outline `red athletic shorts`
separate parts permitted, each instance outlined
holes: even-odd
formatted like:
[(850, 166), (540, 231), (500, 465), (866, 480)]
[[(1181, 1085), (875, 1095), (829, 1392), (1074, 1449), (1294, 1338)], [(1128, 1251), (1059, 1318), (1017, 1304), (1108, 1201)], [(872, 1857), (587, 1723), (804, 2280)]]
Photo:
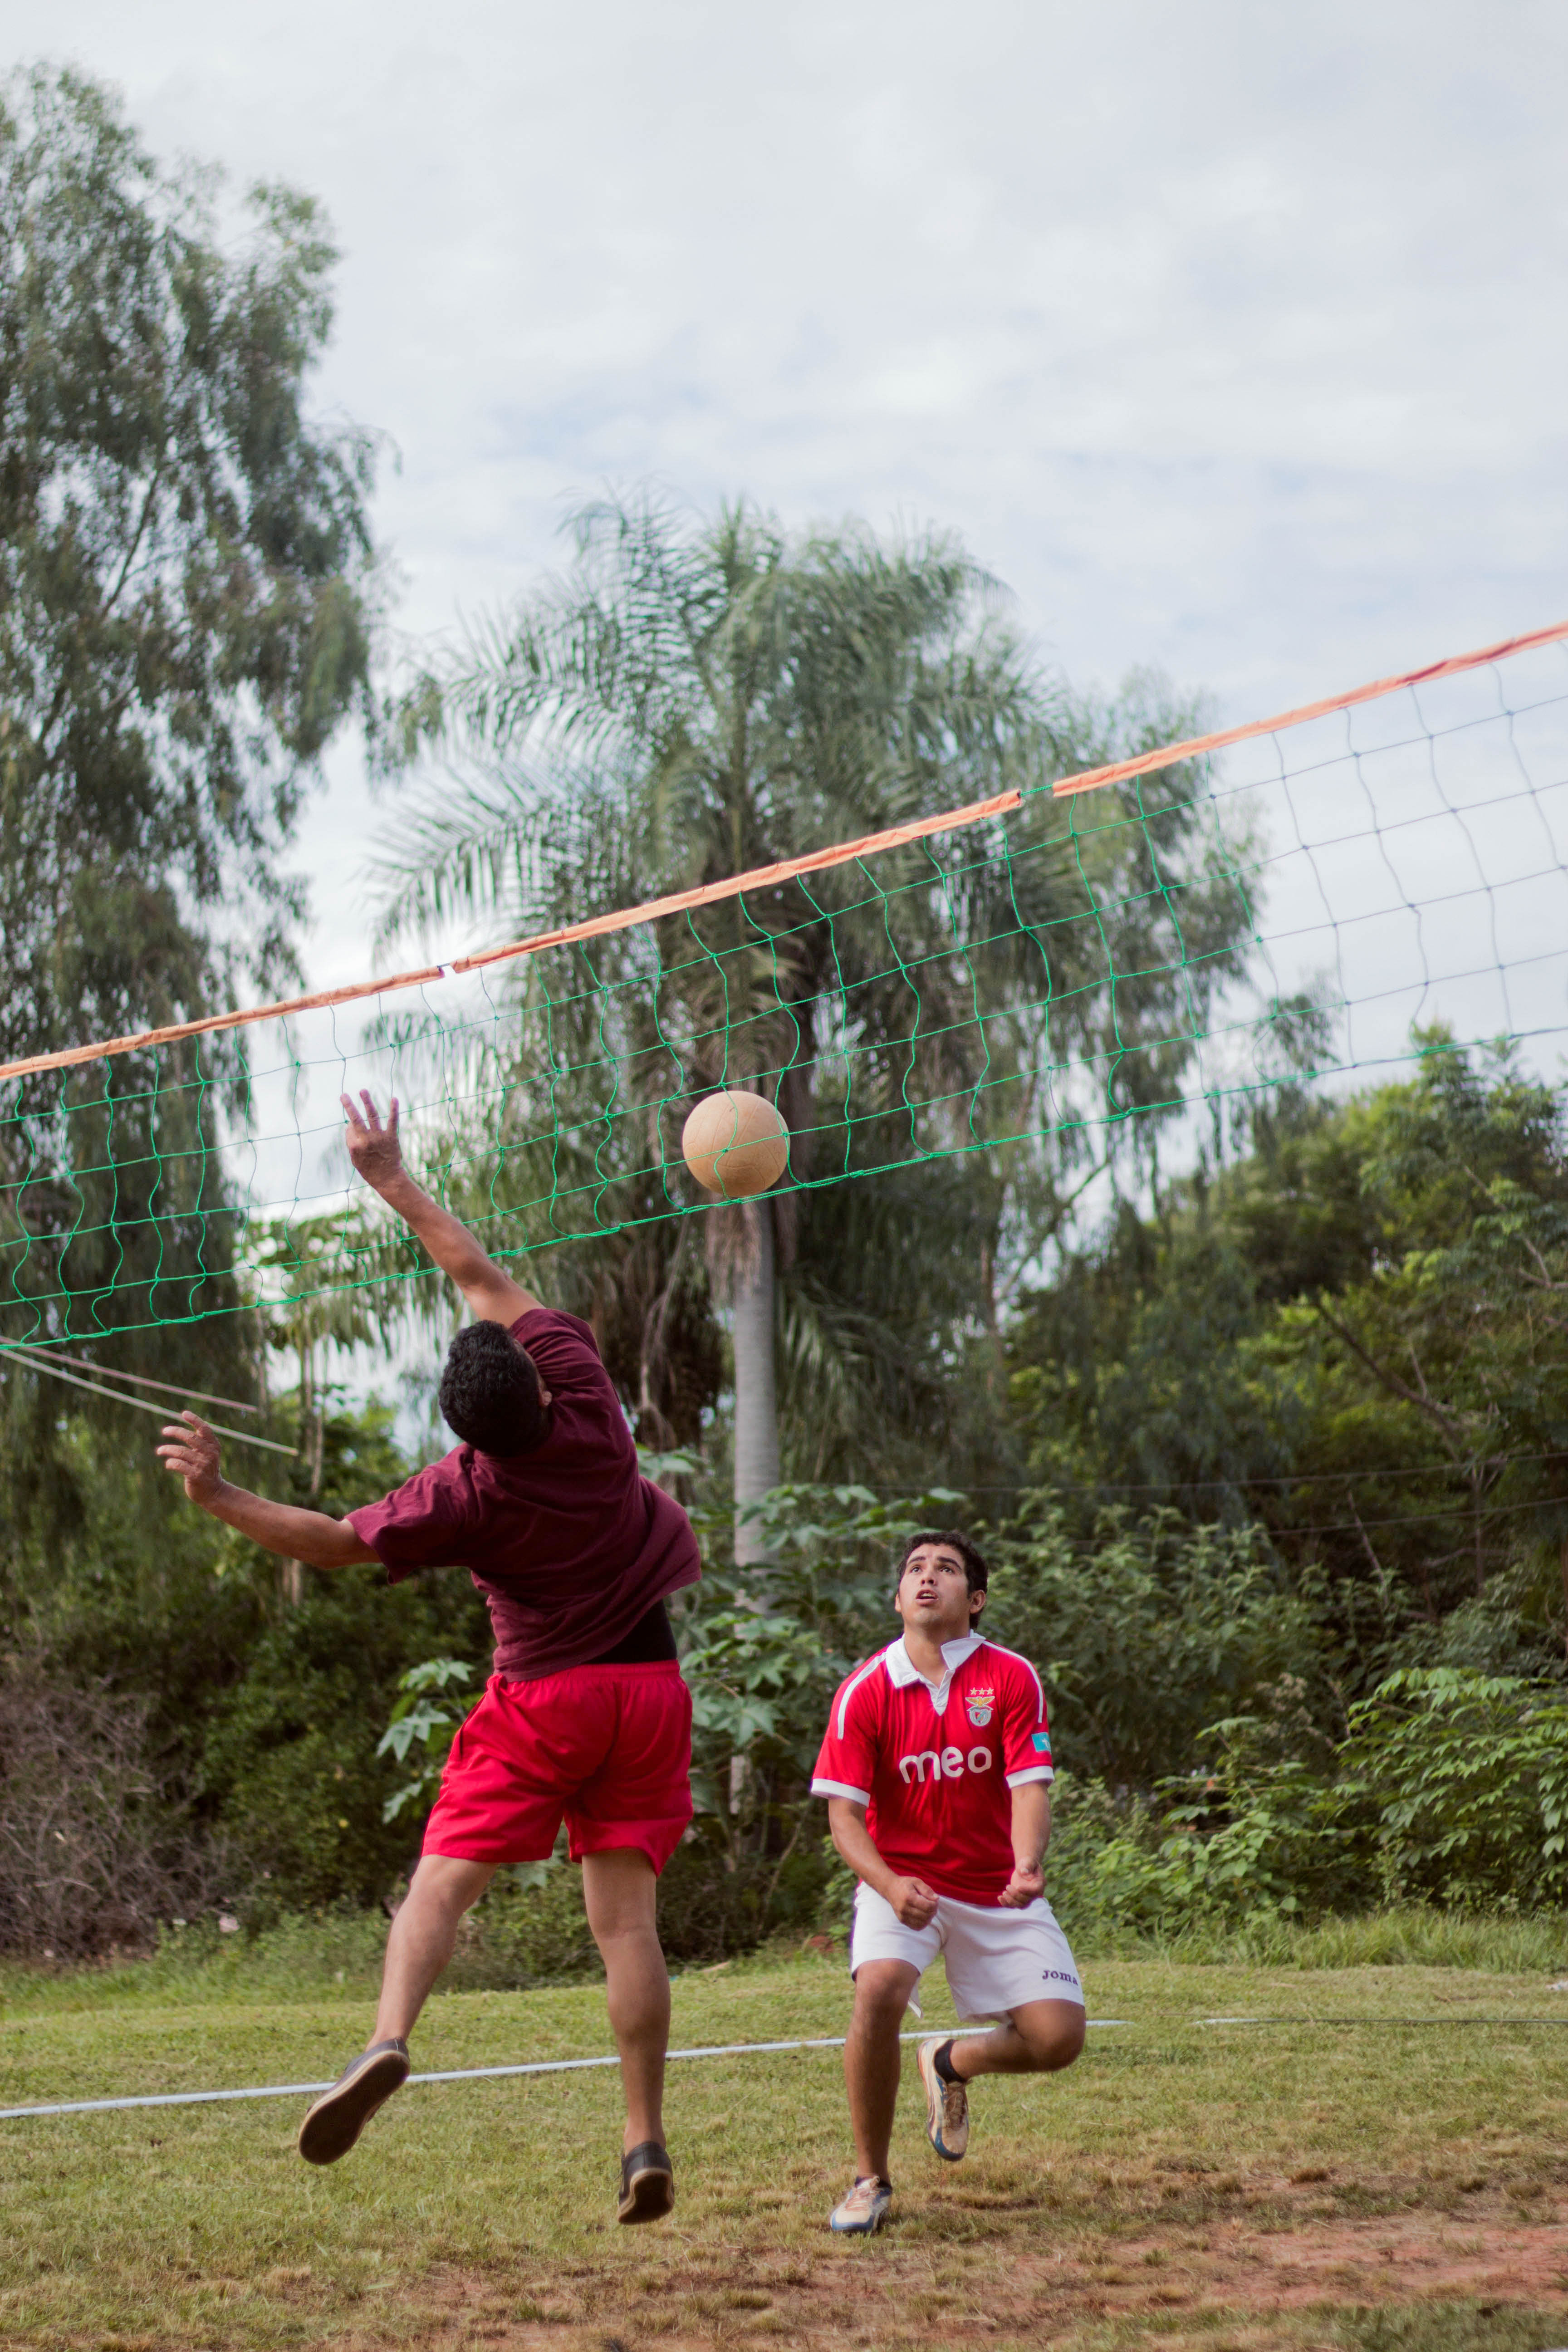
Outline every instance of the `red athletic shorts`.
[(529, 1682), (506, 1681), (497, 1674), (455, 1738), (424, 1838), (423, 1853), (501, 1864), (547, 1859), (564, 1817), (571, 1857), (618, 1848), (637, 1848), (662, 1872), (693, 1814), (689, 1783), (691, 1699), (676, 1661), (585, 1665)]

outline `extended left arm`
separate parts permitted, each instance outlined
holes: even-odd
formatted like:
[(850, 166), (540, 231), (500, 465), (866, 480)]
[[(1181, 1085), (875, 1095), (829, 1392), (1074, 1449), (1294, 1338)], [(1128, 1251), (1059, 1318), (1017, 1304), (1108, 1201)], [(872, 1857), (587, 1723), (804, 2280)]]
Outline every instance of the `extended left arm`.
[(362, 1091), (359, 1109), (346, 1094), (341, 1097), (347, 1118), (347, 1146), (353, 1166), (416, 1234), (436, 1263), (456, 1285), (476, 1318), (510, 1327), (522, 1315), (540, 1307), (539, 1297), (492, 1261), (468, 1228), (415, 1181), (403, 1164), (398, 1132), (398, 1102), (392, 1098), (384, 1126), (368, 1092)]
[(1044, 1894), (1043, 1858), (1049, 1841), (1051, 1826), (1049, 1782), (1031, 1780), (1012, 1790), (1011, 1835), (1015, 1859), (1013, 1874), (998, 1901), (1008, 1907), (1024, 1907)]

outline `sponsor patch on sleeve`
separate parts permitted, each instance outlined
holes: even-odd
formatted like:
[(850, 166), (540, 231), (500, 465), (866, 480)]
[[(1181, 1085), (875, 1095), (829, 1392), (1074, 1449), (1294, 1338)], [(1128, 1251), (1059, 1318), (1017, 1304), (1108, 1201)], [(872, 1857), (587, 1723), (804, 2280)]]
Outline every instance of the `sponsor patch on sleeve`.
[(1049, 1755), (1050, 1749), (1048, 1734), (1037, 1730), (1032, 1736), (1034, 1748), (1037, 1753)]

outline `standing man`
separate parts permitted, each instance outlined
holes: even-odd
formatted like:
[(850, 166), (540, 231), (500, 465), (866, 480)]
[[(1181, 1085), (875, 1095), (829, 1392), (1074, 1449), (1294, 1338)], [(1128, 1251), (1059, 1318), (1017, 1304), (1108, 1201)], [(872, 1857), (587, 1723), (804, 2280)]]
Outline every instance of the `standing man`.
[(984, 1559), (963, 1534), (921, 1532), (906, 1546), (893, 1601), (905, 1633), (851, 1675), (837, 1693), (812, 1786), (826, 1801), (834, 1845), (858, 1879), (849, 1963), (856, 1996), (844, 2063), (857, 2158), (857, 2179), (829, 2218), (834, 2232), (867, 2235), (881, 2228), (892, 2203), (889, 2155), (900, 2067), (900, 2027), (924, 1970), (941, 1951), (960, 2017), (1000, 2021), (994, 2032), (926, 2039), (918, 2049), (931, 2147), (949, 2162), (962, 2158), (968, 2144), (967, 2083), (981, 2074), (1050, 2072), (1071, 2064), (1083, 2046), (1086, 2010), (1073, 1956), (1044, 1895), (1042, 1860), (1049, 1838), (1051, 1758), (1043, 1689), (1034, 1666), (978, 1632), (989, 1579)]
[(407, 2039), (427, 1995), (451, 1957), (460, 1920), (500, 1866), (547, 1858), (564, 1817), (573, 1860), (582, 1860), (587, 1918), (605, 1967), (608, 2014), (619, 2053), (627, 2110), (618, 2217), (625, 2223), (659, 2219), (674, 2203), (660, 2106), (669, 2025), (669, 1982), (656, 1927), (656, 1883), (689, 1822), (690, 1698), (679, 1672), (666, 1599), (701, 1575), (697, 1541), (684, 1511), (640, 1474), (634, 1439), (587, 1325), (542, 1303), (489, 1259), (465, 1226), (414, 1182), (402, 1163), (395, 1098), (384, 1127), (367, 1093), (359, 1109), (344, 1096), (349, 1156), (361, 1175), (409, 1225), (479, 1318), (452, 1339), (439, 1389), (440, 1410), (462, 1444), (389, 1496), (339, 1520), (245, 1492), (221, 1477), (216, 1435), (192, 1412), (166, 1429), (159, 1453), (198, 1506), (261, 1545), (323, 1570), (379, 1559), (395, 1581), (423, 1567), (464, 1564), (487, 1600), (496, 1637), (495, 1673), (453, 1743), (417, 1867), (389, 1935), (379, 2013), (369, 2046), (306, 2114), (298, 2144), (308, 2162), (333, 2163), (409, 2073)]

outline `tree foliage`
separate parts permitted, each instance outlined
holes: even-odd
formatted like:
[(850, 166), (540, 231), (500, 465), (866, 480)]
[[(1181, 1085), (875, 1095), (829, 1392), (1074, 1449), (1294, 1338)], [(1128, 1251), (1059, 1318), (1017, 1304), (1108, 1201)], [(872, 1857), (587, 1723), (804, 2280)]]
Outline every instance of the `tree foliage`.
[[(462, 920), (523, 932), (697, 886), (1018, 786), (1024, 809), (964, 833), (941, 869), (921, 845), (714, 905), (648, 929), (527, 960), (491, 1085), (506, 1100), (504, 1132), (466, 1139), (474, 1195), (526, 1244), (572, 1234), (574, 1246), (538, 1270), (623, 1349), (616, 1374), (650, 1444), (689, 1443), (719, 1383), (712, 1309), (755, 1244), (755, 1210), (711, 1215), (706, 1270), (679, 1226), (635, 1236), (601, 1218), (663, 1213), (659, 1159), (673, 1158), (687, 1097), (763, 1074), (793, 1130), (792, 1171), (812, 1188), (773, 1204), (781, 1269), (777, 1330), (785, 1460), (796, 1475), (850, 1475), (873, 1444), (903, 1445), (900, 1469), (917, 1476), (965, 1332), (994, 1325), (1013, 1276), (1063, 1213), (1057, 1178), (1094, 1133), (1104, 1156), (1152, 1131), (1215, 996), (1242, 969), (1251, 918), (1234, 880), (1235, 848), (1205, 829), (1197, 772), (1177, 768), (1071, 822), (1043, 788), (1059, 772), (1180, 735), (1189, 715), (1145, 677), (1109, 706), (1072, 697), (1009, 628), (995, 585), (954, 541), (931, 533), (885, 542), (859, 525), (796, 537), (745, 504), (704, 522), (647, 499), (583, 509), (570, 570), (472, 635), (417, 683), (405, 701), (404, 756), (422, 762), (382, 858), (390, 928)], [(928, 1102), (913, 1163), (867, 1186), (824, 1181), (910, 1158), (907, 1093)]]
[(1563, 1654), (1562, 1539), (1568, 1531), (1568, 1360), (1563, 1346), (1568, 1263), (1568, 1156), (1561, 1094), (1522, 1075), (1510, 1053), (1468, 1056), (1436, 1031), (1424, 1037), (1415, 1076), (1337, 1104), (1288, 1094), (1257, 1121), (1248, 1152), (1171, 1188), (1157, 1216), (1122, 1208), (1095, 1244), (1067, 1254), (1054, 1280), (1032, 1295), (1010, 1339), (1013, 1401), (1032, 1476), (1069, 1490), (1081, 1519), (1110, 1501), (1259, 1527), (1302, 1591), (1322, 1594), (1351, 1696), (1395, 1664), (1441, 1661), (1537, 1672)]
[(5, 1055), (208, 1011), (214, 990), (287, 974), (300, 894), (279, 866), (315, 761), (345, 715), (368, 711), (371, 441), (363, 433), (313, 424), (303, 395), (331, 326), (331, 238), (312, 199), (278, 186), (250, 192), (239, 236), (217, 216), (216, 174), (163, 173), (142, 147), (108, 91), (75, 73), (37, 70), (10, 83), (0, 121), (0, 900), (10, 980), (0, 1025)]
[[(304, 890), (282, 863), (304, 794), (339, 724), (367, 717), (376, 559), (366, 512), (373, 459), (369, 436), (310, 416), (308, 385), (331, 327), (331, 236), (312, 199), (274, 185), (230, 205), (216, 172), (163, 170), (142, 145), (112, 93), (77, 72), (37, 69), (12, 78), (0, 102), (0, 930), (8, 983), (0, 1008), (0, 1056), (8, 1058), (203, 1014), (249, 986), (272, 987), (290, 975)], [(238, 1315), (188, 1328), (190, 1318), (239, 1303), (234, 1275), (235, 1203), (218, 1162), (222, 1090), (238, 1070), (234, 1050), (211, 1045), (15, 1081), (0, 1118), (0, 1294), (5, 1337), (95, 1339), (98, 1299), (133, 1302), (147, 1334), (121, 1344), (115, 1360), (244, 1397), (257, 1386), (256, 1331)], [(81, 1519), (68, 1446), (57, 1443), (65, 1393), (7, 1360), (0, 1389), (0, 1478), (13, 1547), (51, 1543)], [(74, 1396), (70, 1423), (109, 1410)]]

